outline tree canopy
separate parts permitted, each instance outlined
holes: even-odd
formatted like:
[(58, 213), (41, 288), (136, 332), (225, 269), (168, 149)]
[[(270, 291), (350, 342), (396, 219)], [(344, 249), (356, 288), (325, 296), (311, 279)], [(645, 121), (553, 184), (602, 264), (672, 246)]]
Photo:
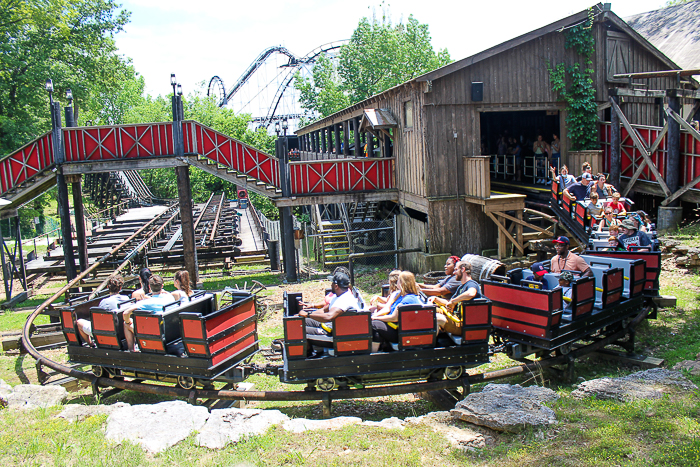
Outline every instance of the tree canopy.
[(337, 60), (337, 66), (327, 57), (321, 57), (315, 64), (311, 78), (302, 78), (298, 74), (294, 84), (300, 93), (301, 104), (307, 110), (324, 117), (337, 111), (418, 76), (450, 63), (451, 59), (446, 49), (435, 52), (432, 45), (428, 25), (421, 23), (411, 15), (406, 23), (401, 22), (394, 24), (384, 15), (380, 21), (376, 16), (371, 19), (365, 17), (361, 19), (348, 44), (341, 47)]
[(55, 98), (62, 99), (67, 89), (71, 89), (78, 109), (99, 108), (99, 95), (117, 87), (124, 78), (134, 73), (126, 59), (117, 54), (114, 36), (128, 22), (129, 14), (111, 0), (0, 0), (0, 153), (10, 152), (49, 128), (48, 96), (44, 89), (45, 80), (52, 77), (55, 87)]

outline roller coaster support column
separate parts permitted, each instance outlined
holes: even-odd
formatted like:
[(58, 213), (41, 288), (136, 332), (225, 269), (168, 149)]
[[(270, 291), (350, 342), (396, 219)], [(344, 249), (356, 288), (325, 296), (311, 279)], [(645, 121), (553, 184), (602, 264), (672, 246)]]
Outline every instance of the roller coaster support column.
[[(680, 188), (679, 179), (681, 167), (680, 146), (680, 135), (681, 137), (680, 125), (674, 118), (667, 118), (668, 128), (667, 145), (668, 149), (666, 173), (666, 183), (671, 193), (675, 193)], [(669, 109), (680, 114), (680, 99), (676, 89), (667, 89), (667, 99)], [(667, 207), (675, 207), (680, 206), (680, 199), (676, 200), (668, 204)]]
[[(279, 208), (280, 214), (282, 250), (284, 267), (287, 282), (297, 282), (296, 253), (294, 242), (294, 225), (291, 207), (284, 207)], [(276, 141), (276, 155), (279, 161), (280, 173), (280, 180), (282, 195), (285, 199), (291, 197), (291, 186), (288, 162), (288, 143), (285, 129), (285, 136), (279, 137)]]
[[(82, 201), (82, 175), (77, 174), (66, 177), (66, 181), (71, 183), (74, 211), (76, 238), (78, 249), (80, 269), (82, 271), (88, 268), (88, 252), (85, 228), (84, 207)], [(75, 127), (74, 111), (72, 105), (72, 99), (69, 98), (69, 104), (65, 109), (65, 119), (67, 127)]]
[[(58, 209), (61, 222), (61, 229), (63, 240), (64, 257), (67, 280), (69, 282), (73, 280), (77, 275), (73, 247), (70, 217), (70, 209), (67, 184), (62, 169), (62, 165), (65, 161), (64, 147), (63, 143), (61, 125), (61, 111), (59, 102), (52, 102), (51, 112), (52, 124), (52, 136), (54, 156), (57, 167)], [(77, 289), (71, 289), (71, 292), (77, 292)]]
[[(189, 166), (179, 166), (175, 168), (176, 174), (182, 231), (183, 251), (185, 267), (189, 274), (191, 282), (196, 285), (199, 281), (198, 272), (198, 264), (195, 241), (194, 221), (193, 217), (191, 188), (189, 172)], [(184, 143), (182, 129), (183, 112), (181, 87), (178, 86), (178, 91), (174, 94), (172, 99), (173, 119), (174, 123), (173, 128), (173, 132), (175, 151), (176, 156), (184, 161)]]
[[(622, 191), (620, 176), (621, 176), (621, 125), (619, 117), (616, 112), (611, 111), (611, 153), (610, 176), (609, 182), (616, 187), (620, 187), (620, 191)], [(617, 96), (617, 88), (609, 89), (610, 99), (619, 105), (619, 96)]]

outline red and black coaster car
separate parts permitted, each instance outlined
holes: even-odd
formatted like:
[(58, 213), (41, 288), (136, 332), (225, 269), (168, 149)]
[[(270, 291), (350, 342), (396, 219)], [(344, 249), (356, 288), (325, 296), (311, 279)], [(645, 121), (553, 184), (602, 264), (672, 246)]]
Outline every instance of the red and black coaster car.
[(255, 297), (248, 293), (234, 294), (232, 303), (216, 311), (191, 312), (187, 311), (180, 312), (180, 318), (182, 341), (186, 352), (189, 357), (205, 358), (209, 359), (211, 368), (236, 357), (244, 357), (258, 350), (257, 326), (256, 319)]
[(551, 338), (553, 329), (559, 326), (562, 314), (562, 289), (548, 290), (541, 290), (500, 282), (484, 280), (482, 285), (484, 295), (489, 297), (492, 302), (492, 325), (497, 328), (521, 334), (542, 338)]

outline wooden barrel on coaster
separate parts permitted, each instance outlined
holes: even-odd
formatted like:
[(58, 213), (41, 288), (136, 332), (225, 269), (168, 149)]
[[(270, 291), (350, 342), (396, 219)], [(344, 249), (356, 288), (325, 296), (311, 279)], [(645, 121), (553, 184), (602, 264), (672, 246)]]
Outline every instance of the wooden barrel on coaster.
[(500, 261), (482, 256), (470, 254), (466, 254), (460, 259), (463, 261), (468, 261), (471, 265), (471, 275), (473, 279), (480, 283), (484, 280), (489, 280), (492, 274), (501, 275), (506, 275), (506, 266)]

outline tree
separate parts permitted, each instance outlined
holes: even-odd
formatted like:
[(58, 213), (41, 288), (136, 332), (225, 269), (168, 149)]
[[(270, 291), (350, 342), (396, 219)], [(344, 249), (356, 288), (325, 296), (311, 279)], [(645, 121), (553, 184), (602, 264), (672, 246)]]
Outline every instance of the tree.
[(681, 5), (696, 0), (667, 0), (666, 5), (665, 3), (664, 8), (666, 8)]
[(418, 76), (450, 63), (450, 56), (446, 49), (435, 52), (432, 46), (428, 25), (420, 23), (411, 15), (406, 23), (392, 24), (385, 15), (379, 20), (374, 16), (371, 20), (365, 17), (361, 19), (348, 44), (340, 48), (337, 71), (328, 57), (321, 57), (314, 66), (312, 77), (304, 79), (298, 74), (294, 85), (300, 92), (302, 108), (324, 117), (344, 108)]
[(0, 0), (0, 153), (10, 152), (50, 128), (48, 97), (43, 87), (47, 78), (53, 78), (57, 99), (63, 99), (66, 89), (71, 88), (77, 108), (95, 108), (101, 104), (94, 100), (102, 93), (118, 87), (120, 81), (131, 71), (127, 61), (118, 55), (113, 36), (127, 23), (129, 14), (111, 0)]

